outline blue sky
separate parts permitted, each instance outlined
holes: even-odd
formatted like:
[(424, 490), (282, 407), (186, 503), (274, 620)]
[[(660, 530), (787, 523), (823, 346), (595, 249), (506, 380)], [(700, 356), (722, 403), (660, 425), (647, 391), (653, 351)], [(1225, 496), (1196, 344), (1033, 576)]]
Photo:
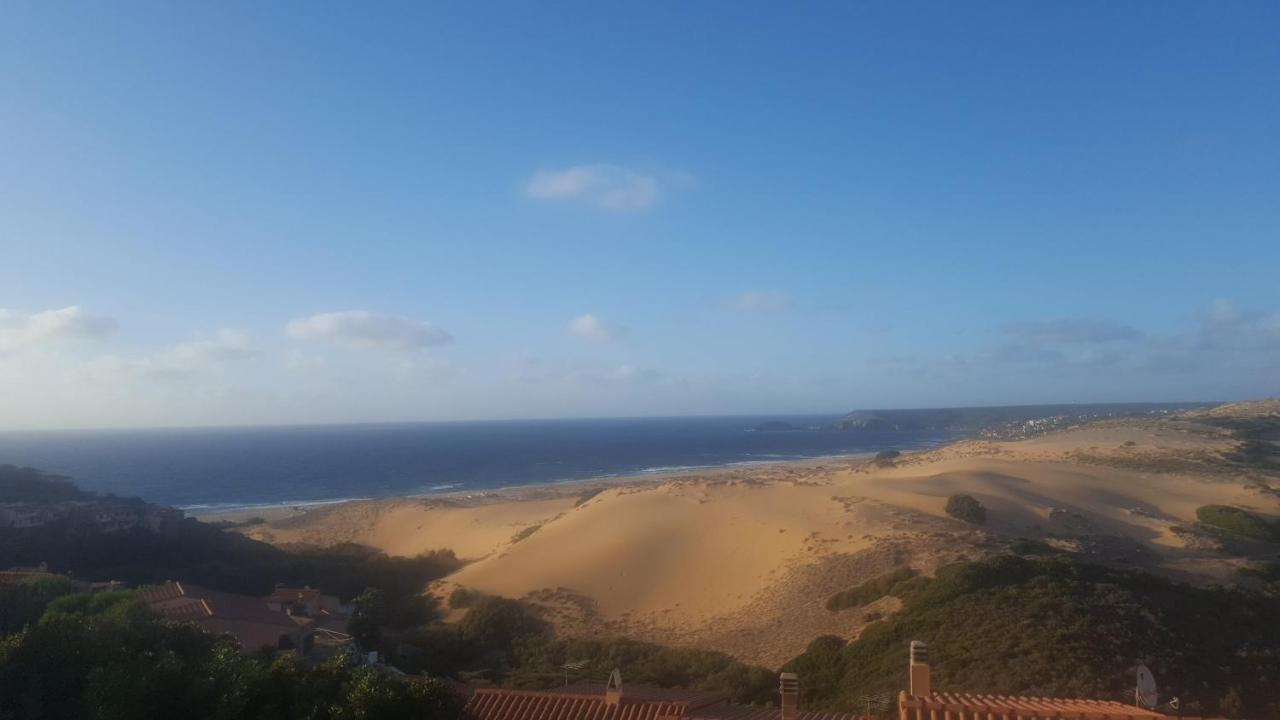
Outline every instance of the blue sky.
[(1, 428), (848, 411), (857, 407), (1241, 398), (1280, 393), (1280, 8), (1270, 3), (462, 3), (31, 4), (0, 8), (0, 417)]

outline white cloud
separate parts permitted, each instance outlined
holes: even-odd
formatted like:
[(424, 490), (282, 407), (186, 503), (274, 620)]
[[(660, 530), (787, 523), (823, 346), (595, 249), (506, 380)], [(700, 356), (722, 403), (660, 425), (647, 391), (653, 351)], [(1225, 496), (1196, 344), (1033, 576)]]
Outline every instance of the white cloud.
[(234, 329), (222, 329), (208, 337), (173, 346), (166, 352), (166, 356), (175, 362), (184, 363), (246, 359), (257, 355), (246, 332)]
[(607, 322), (593, 314), (589, 313), (572, 318), (566, 330), (572, 335), (595, 342), (607, 343), (619, 340), (625, 336), (625, 329)]
[(188, 342), (173, 345), (147, 356), (131, 358), (110, 355), (97, 358), (88, 362), (86, 366), (90, 379), (101, 381), (109, 381), (119, 379), (183, 379), (204, 371), (212, 370), (226, 363), (256, 358), (260, 354), (253, 346), (248, 334), (241, 330), (226, 328)]
[(785, 293), (768, 291), (747, 291), (731, 297), (726, 300), (726, 306), (733, 310), (746, 313), (768, 313), (781, 312), (789, 306), (790, 298)]
[(550, 201), (570, 201), (608, 210), (620, 211), (645, 209), (655, 205), (668, 190), (689, 186), (693, 179), (686, 173), (649, 174), (618, 166), (603, 164), (573, 166), (557, 170), (544, 170), (536, 173), (525, 183), (524, 194), (531, 199)]
[(89, 313), (79, 306), (69, 306), (64, 308), (27, 314), (0, 308), (0, 351), (20, 349), (55, 340), (67, 338), (78, 339), (89, 339), (102, 337), (114, 332), (117, 326), (115, 320), (109, 317)]
[(316, 339), (331, 340), (354, 346), (372, 347), (402, 350), (413, 350), (449, 344), (454, 340), (449, 333), (427, 322), (398, 316), (376, 314), (365, 311), (343, 311), (319, 314), (290, 321), (286, 328), (287, 334), (294, 339), (307, 340)]
[(660, 377), (660, 373), (656, 369), (645, 367), (640, 367), (628, 364), (625, 364), (618, 367), (610, 374), (610, 378), (617, 381), (627, 383), (646, 383), (656, 380)]

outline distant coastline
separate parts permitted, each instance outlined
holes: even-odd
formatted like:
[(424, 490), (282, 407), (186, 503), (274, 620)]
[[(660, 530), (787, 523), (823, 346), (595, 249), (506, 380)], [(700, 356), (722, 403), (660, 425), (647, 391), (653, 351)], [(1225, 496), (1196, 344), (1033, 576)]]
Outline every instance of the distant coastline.
[(38, 467), (73, 478), (86, 490), (141, 498), (199, 515), (228, 514), (399, 497), (470, 497), (522, 488), (607, 482), (633, 483), (674, 473), (829, 459), (887, 450), (914, 451), (989, 432), (1012, 438), (1085, 419), (1199, 406), (1182, 404), (1040, 406), (859, 411), (845, 415), (764, 416), (477, 422), (152, 431), (0, 433), (0, 462)]

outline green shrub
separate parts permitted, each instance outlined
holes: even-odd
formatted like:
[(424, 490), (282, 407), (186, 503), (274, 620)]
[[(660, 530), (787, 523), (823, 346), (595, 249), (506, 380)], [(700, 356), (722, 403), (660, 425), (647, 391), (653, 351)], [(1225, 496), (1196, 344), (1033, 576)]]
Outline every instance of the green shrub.
[(827, 609), (834, 612), (848, 608), (865, 605), (880, 599), (887, 595), (895, 594), (899, 586), (917, 575), (917, 571), (907, 567), (901, 567), (872, 579), (850, 589), (831, 595), (826, 604)]
[(1255, 567), (1242, 567), (1237, 570), (1238, 574), (1245, 577), (1256, 577), (1268, 583), (1280, 583), (1280, 563), (1274, 562), (1267, 562)]
[(945, 509), (948, 515), (965, 522), (977, 525), (986, 524), (986, 510), (980, 502), (969, 495), (957, 494), (950, 497), (947, 502)]
[(1059, 554), (1061, 551), (1053, 547), (1042, 541), (1038, 540), (1023, 538), (1018, 538), (1009, 543), (1009, 551), (1014, 554), (1021, 555), (1046, 556)]
[(1220, 505), (1207, 505), (1197, 509), (1197, 519), (1202, 523), (1218, 528), (1227, 532), (1261, 541), (1270, 542), (1277, 540), (1277, 527), (1263, 518), (1238, 508)]
[(480, 600), (486, 596), (478, 591), (468, 588), (458, 587), (450, 593), (448, 600), (450, 608), (455, 609), (463, 609), (470, 608)]

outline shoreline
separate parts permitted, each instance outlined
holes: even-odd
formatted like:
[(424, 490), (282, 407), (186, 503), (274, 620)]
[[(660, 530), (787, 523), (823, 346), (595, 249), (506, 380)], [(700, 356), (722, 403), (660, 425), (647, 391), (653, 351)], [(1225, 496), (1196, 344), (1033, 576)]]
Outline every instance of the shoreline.
[[(270, 522), (354, 504), (373, 504), (412, 501), (433, 501), (458, 507), (463, 507), (505, 502), (517, 502), (580, 495), (587, 491), (661, 484), (677, 480), (708, 479), (707, 475), (719, 475), (765, 467), (783, 469), (810, 470), (830, 463), (866, 461), (874, 457), (877, 452), (867, 451), (790, 459), (746, 461), (712, 465), (642, 471), (577, 479), (557, 480), (473, 490), (460, 489), (435, 492), (307, 501), (229, 505), (225, 507), (199, 506), (177, 507), (190, 517), (207, 522), (242, 522), (258, 517)], [(903, 456), (935, 450), (970, 438), (956, 437), (943, 442), (901, 451)]]

